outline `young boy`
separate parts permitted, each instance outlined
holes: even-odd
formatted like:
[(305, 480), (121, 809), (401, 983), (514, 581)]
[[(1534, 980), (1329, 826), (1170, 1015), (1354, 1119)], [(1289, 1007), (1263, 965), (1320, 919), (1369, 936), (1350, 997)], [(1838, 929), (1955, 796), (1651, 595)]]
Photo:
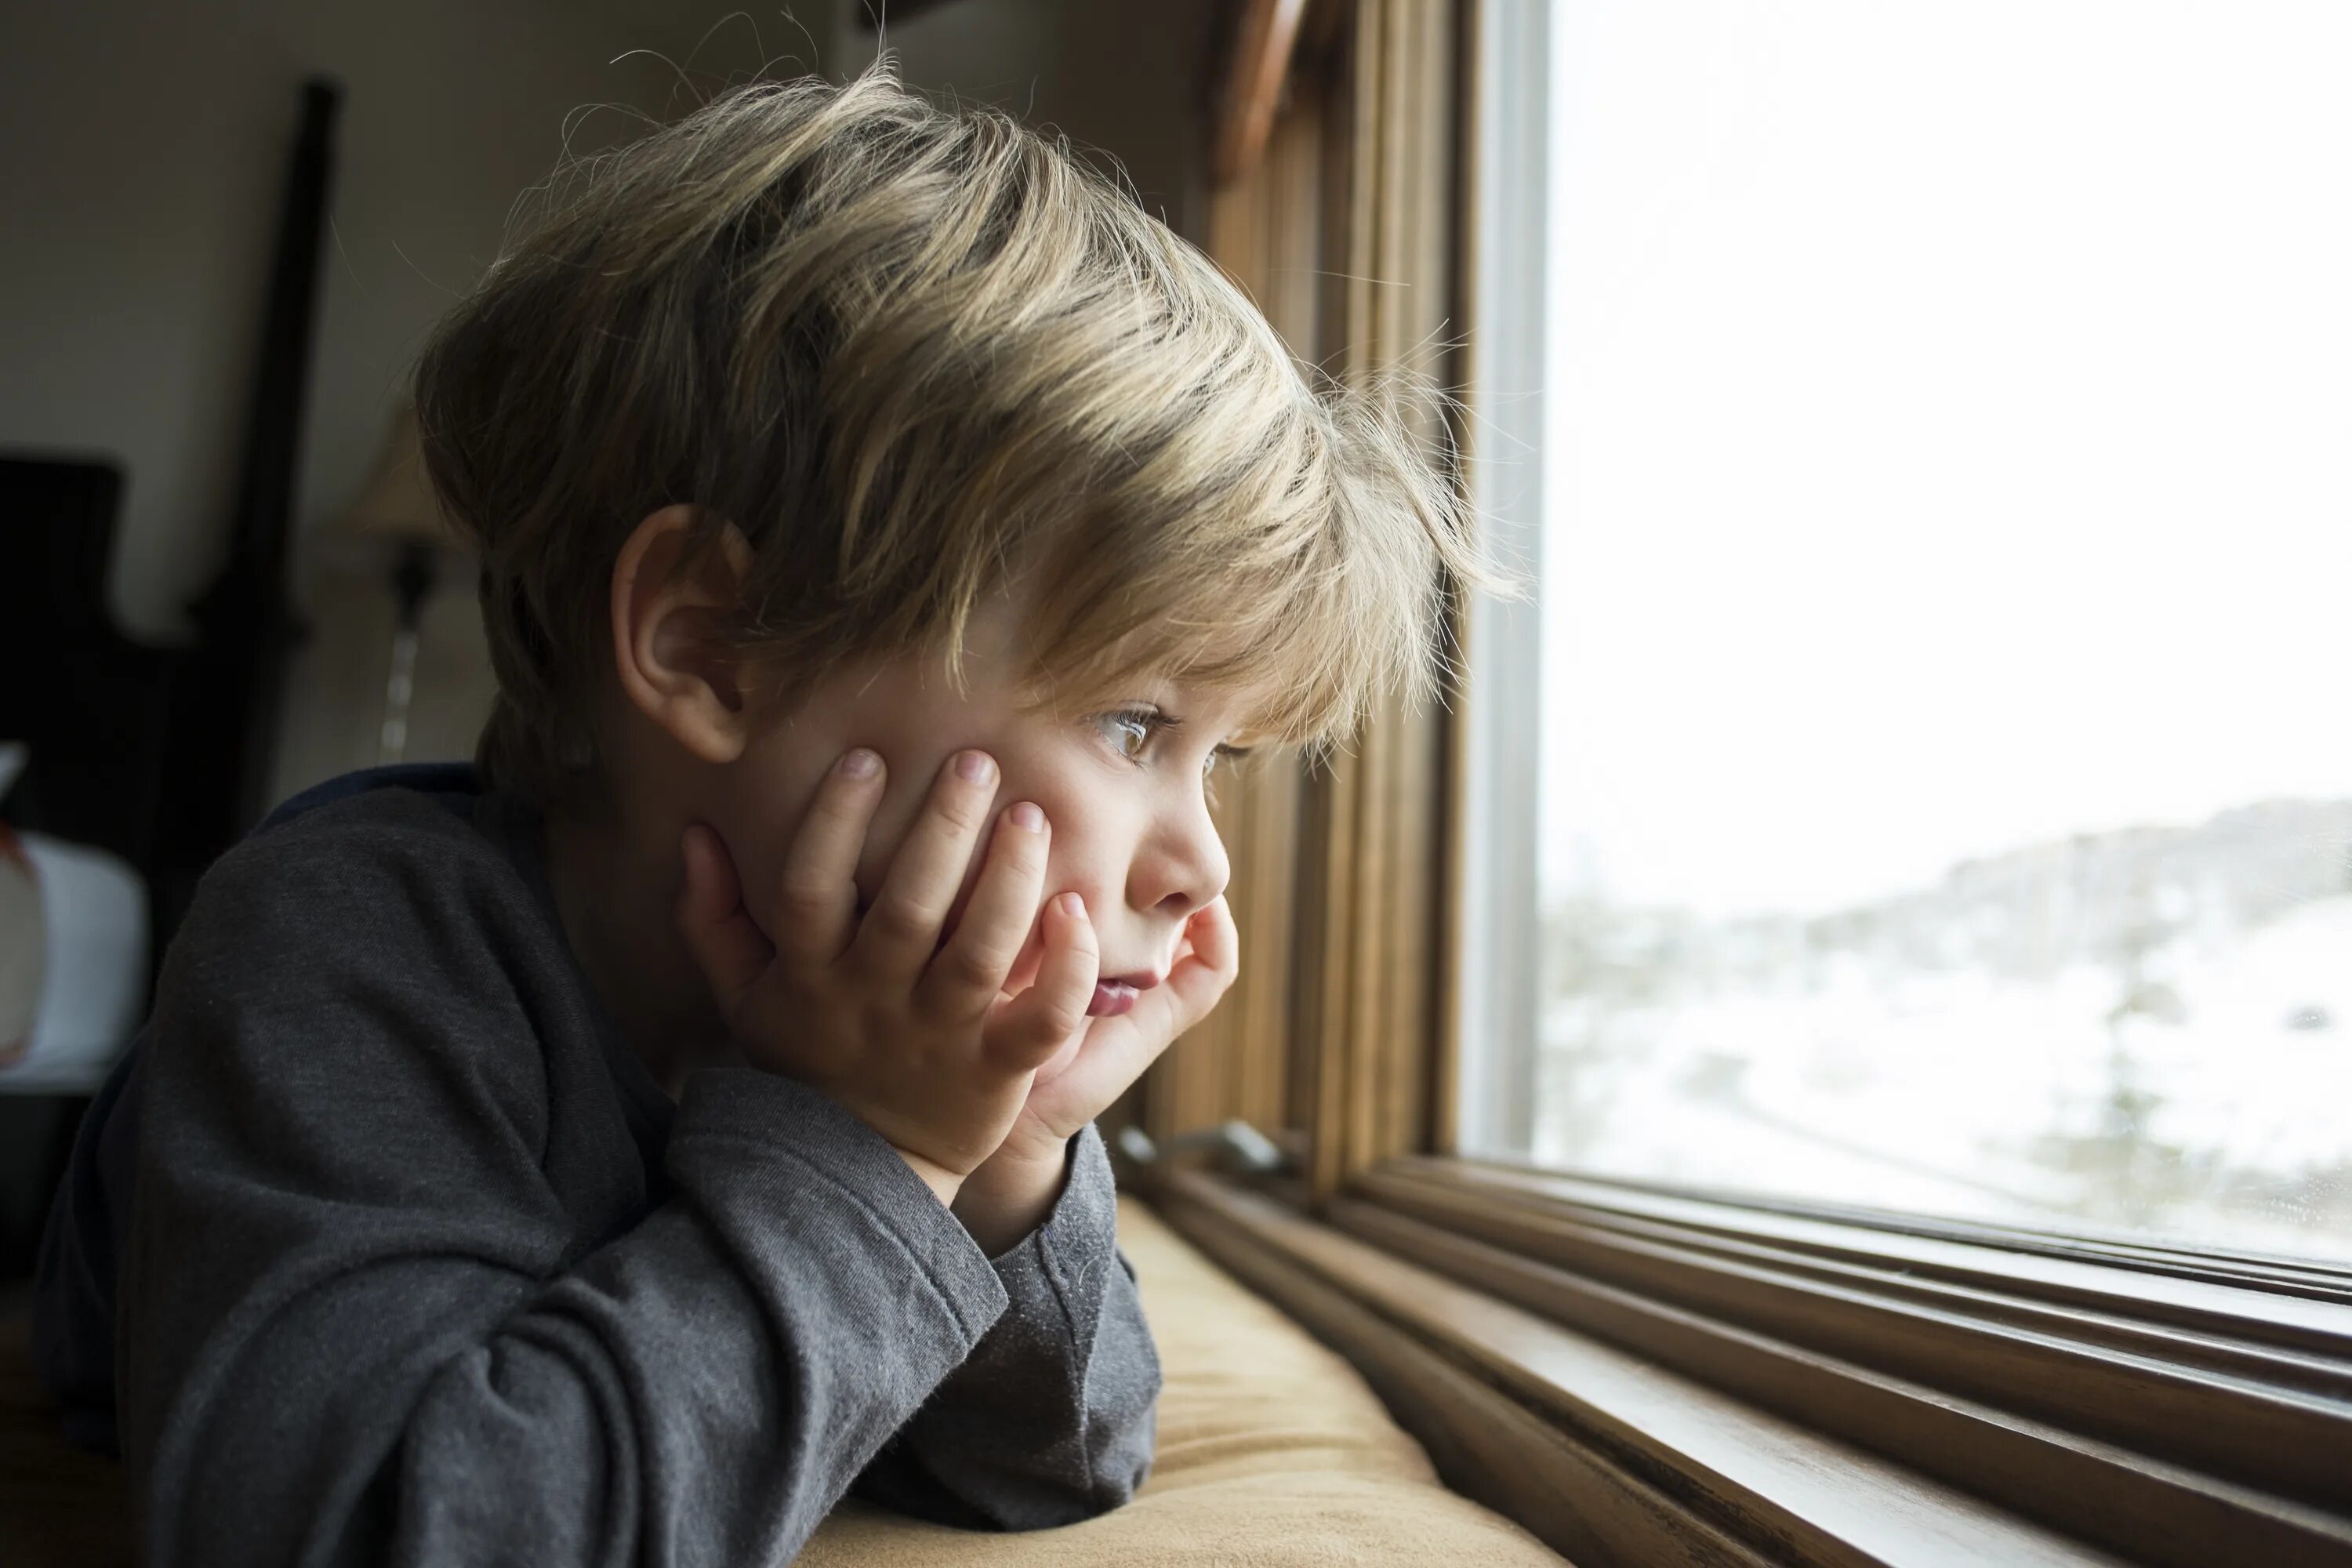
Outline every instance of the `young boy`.
[(482, 552), (481, 597), (501, 693), (475, 767), (354, 776), (296, 802), (212, 870), (167, 962), (148, 1034), (91, 1117), (45, 1246), (38, 1352), (85, 1433), (121, 1446), (153, 1563), (784, 1563), (845, 1490), (951, 1523), (1018, 1530), (1080, 1520), (1125, 1500), (1148, 1469), (1159, 1367), (1113, 1229), (1113, 1182), (1093, 1119), (1231, 984), (1237, 953), (1203, 776), (1245, 736), (1296, 742), (1336, 734), (1383, 681), (1423, 678), (1438, 565), (1471, 570), (1448, 492), (1382, 403), (1316, 396), (1270, 330), (1217, 270), (1068, 154), (990, 111), (937, 110), (877, 74), (746, 89), (591, 166), (442, 328), (417, 372), (417, 404), (436, 489)]

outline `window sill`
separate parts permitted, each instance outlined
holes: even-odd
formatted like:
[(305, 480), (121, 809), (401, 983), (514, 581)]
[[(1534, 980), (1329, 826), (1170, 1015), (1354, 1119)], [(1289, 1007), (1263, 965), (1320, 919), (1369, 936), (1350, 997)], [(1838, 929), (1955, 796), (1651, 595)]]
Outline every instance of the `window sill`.
[(1168, 1175), (1155, 1194), (1172, 1221), (1212, 1255), (1358, 1361), (1458, 1487), (1518, 1518), (1566, 1554), (1593, 1563), (1696, 1561), (2352, 1563), (2352, 1298), (2331, 1270), (2183, 1255), (2101, 1258), (2081, 1244), (1924, 1225), (1895, 1228), (1465, 1161), (1396, 1160), (1359, 1179), (1316, 1220), (1297, 1202), (1195, 1172)]

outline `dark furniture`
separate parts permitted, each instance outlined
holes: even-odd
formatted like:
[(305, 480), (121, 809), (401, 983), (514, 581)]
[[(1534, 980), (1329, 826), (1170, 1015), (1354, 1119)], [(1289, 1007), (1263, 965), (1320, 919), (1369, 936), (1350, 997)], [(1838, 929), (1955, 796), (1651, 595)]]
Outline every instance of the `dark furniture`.
[(160, 866), (173, 691), (186, 654), (137, 642), (116, 628), (105, 597), (122, 476), (110, 461), (0, 456), (0, 739), (29, 742), (30, 766), (4, 805), (10, 824), (107, 850), (154, 879)]
[[(198, 637), (187, 647), (157, 647), (127, 637), (114, 625), (106, 595), (123, 482), (120, 466), (106, 458), (26, 452), (0, 454), (0, 740), (28, 742), (29, 764), (0, 811), (11, 825), (113, 852), (148, 882), (152, 955), (157, 963), (205, 868), (266, 811), (286, 657), (300, 635), (286, 579), (340, 87), (320, 78), (301, 85), (299, 123), (289, 165), (252, 382), (225, 566), (191, 609)], [(47, 1142), (47, 1179), (29, 1203), (0, 1184), (0, 1281), (23, 1273), (49, 1188), (61, 1172), (81, 1103), (52, 1100), (36, 1113), (44, 1127), (23, 1129), (19, 1106), (4, 1112), (15, 1138)]]

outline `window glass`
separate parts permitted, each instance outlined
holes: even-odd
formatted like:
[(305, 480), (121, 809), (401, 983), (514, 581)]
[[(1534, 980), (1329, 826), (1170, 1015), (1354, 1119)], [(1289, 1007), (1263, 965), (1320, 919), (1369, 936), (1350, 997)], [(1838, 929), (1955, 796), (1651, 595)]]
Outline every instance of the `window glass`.
[(1901, 5), (1874, 1), (1561, 0), (1553, 7), (1539, 617), (1537, 946), (1528, 1155), (1611, 1174), (2337, 1258), (2352, 1257), (2352, 8), (2331, 0)]

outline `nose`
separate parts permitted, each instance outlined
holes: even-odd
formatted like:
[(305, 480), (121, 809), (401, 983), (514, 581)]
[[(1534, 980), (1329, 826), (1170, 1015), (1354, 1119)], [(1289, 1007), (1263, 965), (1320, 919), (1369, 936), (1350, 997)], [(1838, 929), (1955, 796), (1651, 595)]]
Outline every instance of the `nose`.
[(1217, 899), (1224, 890), (1230, 876), (1230, 862), (1204, 799), (1197, 795), (1181, 809), (1175, 809), (1154, 822), (1130, 869), (1128, 890), (1130, 908), (1183, 918)]

